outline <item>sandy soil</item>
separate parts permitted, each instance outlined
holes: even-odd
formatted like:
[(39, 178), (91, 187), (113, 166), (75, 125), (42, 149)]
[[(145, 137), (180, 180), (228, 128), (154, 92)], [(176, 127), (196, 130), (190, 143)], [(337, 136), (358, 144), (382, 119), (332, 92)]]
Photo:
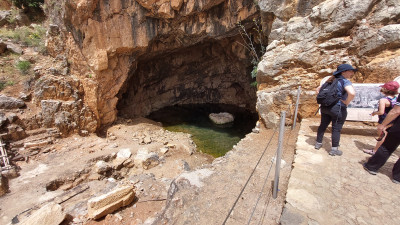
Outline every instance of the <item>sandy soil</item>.
[[(15, 163), (20, 168), (18, 177), (9, 180), (10, 192), (4, 196), (0, 198), (0, 224), (7, 224), (14, 217), (18, 215), (22, 216), (29, 215), (29, 211), (36, 209), (45, 203), (51, 201), (78, 186), (87, 185), (91, 188), (77, 196), (77, 201), (73, 198), (63, 203), (62, 207), (74, 209), (68, 213), (79, 215), (72, 211), (76, 211), (75, 204), (106, 189), (109, 184), (133, 175), (152, 173), (156, 179), (172, 179), (181, 173), (186, 165), (191, 169), (195, 169), (209, 163), (214, 159), (210, 156), (194, 151), (188, 134), (180, 133), (173, 133), (163, 130), (160, 125), (147, 119), (142, 118), (137, 120), (120, 121), (106, 131), (107, 137), (100, 137), (93, 134), (87, 137), (76, 135), (67, 138), (57, 139), (49, 146), (40, 147), (48, 150), (28, 158), (28, 160)], [(119, 151), (127, 148), (131, 150), (133, 157), (139, 149), (145, 148), (152, 152), (158, 152), (163, 146), (170, 146), (170, 150), (164, 154), (159, 153), (161, 164), (148, 170), (143, 169), (139, 164), (117, 175), (113, 174), (108, 177), (95, 175), (88, 171), (93, 170), (94, 164), (100, 160), (105, 160)], [(154, 201), (140, 202), (139, 198), (134, 206), (125, 212), (129, 214), (133, 213), (137, 219), (145, 219), (147, 214), (158, 210), (164, 201)], [(57, 189), (53, 191), (45, 190), (53, 181), (60, 181)], [(150, 137), (152, 142), (145, 144), (142, 137)]]

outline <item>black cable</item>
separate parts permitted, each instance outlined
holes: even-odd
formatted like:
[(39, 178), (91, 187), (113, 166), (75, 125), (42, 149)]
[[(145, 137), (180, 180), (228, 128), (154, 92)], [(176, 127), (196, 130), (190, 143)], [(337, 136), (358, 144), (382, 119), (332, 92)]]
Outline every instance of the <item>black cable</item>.
[[(260, 199), (264, 189), (267, 181), (269, 177), (269, 175), (273, 165), (273, 163), (271, 163), (271, 165), (267, 175), (264, 181), (264, 183), (260, 192), (258, 198), (254, 207), (251, 215), (249, 219), (247, 224), (250, 224), (252, 218), (254, 214), (256, 208)], [(263, 213), (261, 218), (263, 221), (264, 217), (265, 213), (266, 213), (266, 208), (264, 204), (264, 206)], [(290, 104), (289, 103), (287, 111), (291, 112), (290, 109), (292, 105)], [(289, 125), (285, 126), (286, 130), (287, 130), (289, 126), (287, 126)], [(276, 155), (277, 155), (278, 147), (275, 153), (275, 154)], [(288, 142), (287, 141), (286, 144), (286, 148), (288, 144)], [(290, 138), (291, 132), (291, 131), (290, 131), (289, 136)], [(277, 160), (275, 157), (275, 161)], [(283, 152), (283, 149), (282, 150)], [(269, 201), (268, 202), (269, 204)]]
[(247, 224), (250, 224), (250, 222), (254, 214), (256, 208), (261, 197), (261, 195), (264, 189), (269, 176), (270, 172), (272, 168), (273, 163), (272, 162), (266, 178), (263, 185), (258, 197), (258, 198), (254, 207), (253, 208), (252, 214), (251, 215), (249, 219)]
[(273, 138), (276, 132), (276, 128), (275, 127), (274, 132), (269, 141), (264, 151), (260, 157), (257, 163), (249, 177), (242, 189), (233, 205), (230, 210), (227, 216), (222, 224), (225, 225), (229, 217), (238, 201), (243, 192), (247, 185), (250, 179), (254, 173), (254, 172), (261, 160)]

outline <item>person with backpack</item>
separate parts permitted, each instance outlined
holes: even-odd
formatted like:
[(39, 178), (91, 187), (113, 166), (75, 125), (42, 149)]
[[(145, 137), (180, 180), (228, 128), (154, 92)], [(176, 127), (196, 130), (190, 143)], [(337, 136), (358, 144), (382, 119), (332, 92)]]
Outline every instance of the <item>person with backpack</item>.
[(334, 156), (341, 156), (343, 152), (338, 149), (340, 138), (340, 134), (347, 116), (347, 107), (355, 96), (355, 91), (350, 80), (349, 79), (354, 75), (357, 70), (348, 64), (341, 64), (329, 79), (321, 86), (317, 88), (318, 95), (317, 96), (317, 101), (320, 105), (321, 113), (321, 121), (318, 129), (315, 147), (315, 149), (320, 149), (322, 146), (322, 142), (324, 134), (328, 126), (332, 122), (332, 145), (329, 155)]
[[(397, 98), (396, 96), (398, 93), (399, 86), (398, 82), (394, 81), (390, 81), (381, 86), (380, 85), (381, 89), (380, 92), (385, 95), (385, 97), (380, 99), (378, 103), (378, 111), (373, 112), (371, 115), (373, 116), (378, 115), (379, 118), (378, 123), (381, 124), (384, 120), (386, 117), (388, 113), (394, 106), (395, 102), (397, 102)], [(386, 129), (385, 131), (384, 129), (382, 135), (381, 133), (381, 138), (378, 138), (377, 141), (376, 145), (374, 149), (363, 149), (363, 152), (372, 155), (374, 154), (384, 141), (387, 133)], [(392, 125), (390, 124), (385, 128), (387, 129)]]

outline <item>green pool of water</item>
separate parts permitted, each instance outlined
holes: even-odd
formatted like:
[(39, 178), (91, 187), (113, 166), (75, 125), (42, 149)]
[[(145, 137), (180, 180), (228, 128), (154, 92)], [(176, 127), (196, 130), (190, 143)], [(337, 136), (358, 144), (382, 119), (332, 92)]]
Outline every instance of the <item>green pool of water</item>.
[[(224, 155), (247, 134), (251, 132), (255, 125), (258, 118), (257, 114), (249, 112), (243, 109), (233, 106), (203, 104), (205, 105), (193, 105), (175, 106), (167, 107), (153, 113), (148, 117), (151, 119), (162, 123), (164, 128), (170, 131), (177, 132), (183, 132), (191, 134), (194, 141), (199, 151), (209, 154), (215, 157), (219, 157)], [(228, 112), (234, 115), (235, 119), (234, 122), (226, 126), (216, 125), (209, 119), (208, 115), (211, 113), (218, 113), (221, 112)]]

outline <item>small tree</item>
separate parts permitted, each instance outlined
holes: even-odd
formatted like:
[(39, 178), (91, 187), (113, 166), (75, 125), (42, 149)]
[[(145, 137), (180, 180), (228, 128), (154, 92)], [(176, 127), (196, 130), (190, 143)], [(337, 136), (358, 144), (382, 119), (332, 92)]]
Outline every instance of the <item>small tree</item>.
[(41, 5), (43, 5), (44, 1), (45, 0), (12, 0), (15, 6), (21, 9), (25, 9), (27, 10), (31, 9), (36, 10), (41, 10)]
[[(259, 61), (260, 63), (260, 58), (265, 52), (266, 47), (263, 44), (263, 37), (261, 25), (257, 19), (253, 19), (254, 27), (251, 31), (248, 32), (245, 27), (241, 22), (238, 22), (239, 32), (245, 44), (239, 43), (243, 46), (249, 51), (252, 58), (251, 62), (253, 66), (253, 69), (251, 73), (251, 76), (253, 79), (256, 78), (257, 72), (257, 68)], [(256, 81), (251, 84), (255, 86), (256, 87), (257, 83)], [(259, 44), (259, 47), (255, 46)]]

